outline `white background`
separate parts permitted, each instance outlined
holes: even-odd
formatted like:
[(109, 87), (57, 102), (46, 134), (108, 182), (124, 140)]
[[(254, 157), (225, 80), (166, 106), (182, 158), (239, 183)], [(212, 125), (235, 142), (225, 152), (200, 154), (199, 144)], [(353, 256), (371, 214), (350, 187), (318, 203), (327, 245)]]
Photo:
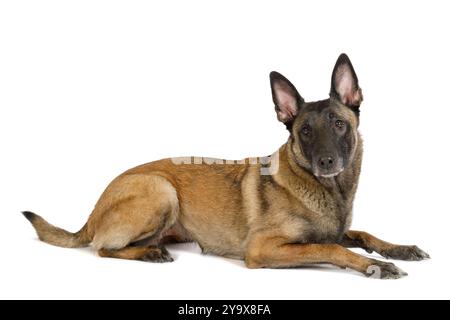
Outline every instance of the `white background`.
[[(447, 1), (379, 1), (370, 3), (359, 1), (316, 1), (301, 5), (299, 1), (90, 1), (4, 1), (0, 3), (0, 240), (0, 298), (244, 298), (248, 299), (353, 298), (449, 298), (449, 257), (448, 252), (449, 198), (449, 57), (448, 34), (449, 26)], [(368, 231), (389, 241), (418, 245), (431, 254), (431, 261), (396, 263), (410, 274), (402, 280), (388, 281), (368, 279), (353, 272), (324, 267), (283, 270), (246, 270), (242, 262), (200, 254), (195, 244), (169, 247), (176, 260), (173, 264), (154, 264), (98, 258), (90, 249), (61, 249), (38, 242), (30, 225), (20, 214), (20, 210), (34, 210), (56, 225), (75, 231), (83, 225), (101, 192), (116, 175), (136, 165), (168, 156), (199, 155), (237, 159), (270, 154), (287, 140), (287, 132), (276, 119), (271, 98), (268, 77), (270, 70), (277, 70), (292, 80), (307, 101), (327, 98), (332, 67), (341, 51), (350, 55), (366, 99), (361, 107), (361, 129), (365, 142), (365, 157), (354, 213), (354, 228)]]

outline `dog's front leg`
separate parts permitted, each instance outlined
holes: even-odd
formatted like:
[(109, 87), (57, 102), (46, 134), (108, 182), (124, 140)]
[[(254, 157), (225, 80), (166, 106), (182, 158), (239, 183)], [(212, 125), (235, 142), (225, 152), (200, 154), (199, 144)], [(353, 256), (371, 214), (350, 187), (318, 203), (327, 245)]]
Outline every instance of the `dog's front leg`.
[(393, 244), (379, 239), (366, 232), (358, 231), (347, 231), (341, 244), (346, 247), (357, 247), (365, 249), (366, 251), (370, 253), (374, 251), (387, 258), (402, 260), (417, 261), (427, 258), (431, 258), (428, 254), (416, 246), (412, 245), (410, 246)]
[(384, 279), (397, 279), (407, 274), (393, 264), (367, 258), (351, 251), (337, 244), (295, 244), (279, 238), (268, 238), (255, 241), (249, 245), (245, 260), (247, 267), (252, 268), (283, 268), (296, 267), (313, 264), (328, 263), (343, 268), (350, 268), (360, 272), (367, 276)]

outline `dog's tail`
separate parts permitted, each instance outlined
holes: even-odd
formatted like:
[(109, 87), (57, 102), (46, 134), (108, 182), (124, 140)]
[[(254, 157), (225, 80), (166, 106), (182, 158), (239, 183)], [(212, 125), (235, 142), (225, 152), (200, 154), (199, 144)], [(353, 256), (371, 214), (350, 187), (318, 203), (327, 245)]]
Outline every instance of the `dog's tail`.
[(24, 211), (23, 214), (31, 223), (36, 230), (38, 236), (40, 240), (49, 244), (61, 247), (70, 248), (78, 248), (87, 247), (92, 240), (88, 233), (87, 223), (80, 231), (76, 233), (72, 233), (54, 226), (50, 224), (37, 214), (28, 211)]

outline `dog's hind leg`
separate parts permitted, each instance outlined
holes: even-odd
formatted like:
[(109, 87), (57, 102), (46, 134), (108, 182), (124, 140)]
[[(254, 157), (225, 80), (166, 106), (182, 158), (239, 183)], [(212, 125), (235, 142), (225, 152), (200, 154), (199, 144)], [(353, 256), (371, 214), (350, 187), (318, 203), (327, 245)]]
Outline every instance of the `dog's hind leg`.
[[(176, 222), (178, 216), (179, 206), (176, 191), (172, 184), (164, 178), (156, 175), (131, 175), (120, 177), (110, 185), (100, 199), (88, 223), (95, 229), (92, 245), (98, 252), (101, 257), (107, 257), (147, 261), (161, 262), (172, 261), (170, 255), (164, 247), (158, 245), (158, 241), (162, 234)], [(146, 241), (150, 239), (155, 241)]]
[(161, 246), (137, 247), (129, 246), (122, 249), (115, 250), (113, 249), (100, 249), (98, 252), (101, 257), (117, 258), (122, 259), (134, 260), (138, 260), (150, 262), (172, 262), (173, 260), (166, 248)]

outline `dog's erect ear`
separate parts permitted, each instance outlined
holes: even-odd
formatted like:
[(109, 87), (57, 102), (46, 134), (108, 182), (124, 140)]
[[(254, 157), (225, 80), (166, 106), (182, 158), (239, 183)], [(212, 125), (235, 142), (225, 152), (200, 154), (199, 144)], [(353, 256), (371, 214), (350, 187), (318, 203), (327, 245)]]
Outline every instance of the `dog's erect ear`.
[(275, 105), (275, 109), (277, 113), (278, 120), (282, 122), (290, 129), (300, 107), (304, 101), (292, 83), (282, 75), (279, 73), (274, 71), (270, 73), (270, 78), (272, 94), (273, 101)]
[(362, 92), (358, 84), (358, 79), (355, 72), (350, 60), (347, 55), (343, 53), (338, 58), (332, 74), (331, 87), (330, 96), (336, 98), (346, 105), (352, 107), (359, 107), (363, 99)]

